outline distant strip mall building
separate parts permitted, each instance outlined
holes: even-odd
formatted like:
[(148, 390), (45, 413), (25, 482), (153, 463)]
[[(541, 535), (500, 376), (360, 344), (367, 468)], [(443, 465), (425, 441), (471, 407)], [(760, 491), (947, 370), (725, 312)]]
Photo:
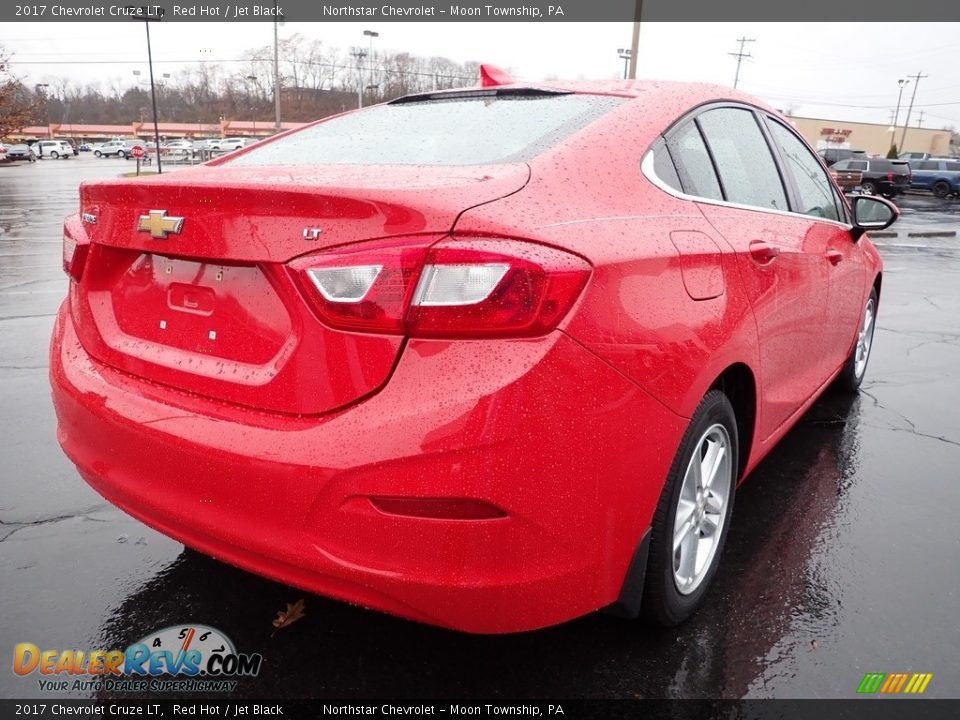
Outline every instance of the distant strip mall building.
[(913, 127), (907, 127), (905, 140), (901, 141), (904, 130), (900, 123), (894, 131), (888, 124), (863, 123), (804, 117), (788, 116), (792, 124), (807, 140), (815, 149), (830, 148), (847, 148), (864, 151), (869, 154), (886, 155), (891, 145), (895, 143), (899, 152), (923, 152), (938, 156), (956, 155), (958, 148), (951, 148), (952, 131)]

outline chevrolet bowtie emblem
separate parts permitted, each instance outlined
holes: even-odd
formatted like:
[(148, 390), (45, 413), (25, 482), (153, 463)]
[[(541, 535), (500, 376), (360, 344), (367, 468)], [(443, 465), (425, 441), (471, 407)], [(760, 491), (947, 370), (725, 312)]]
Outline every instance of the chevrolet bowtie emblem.
[(161, 239), (166, 238), (169, 233), (180, 234), (185, 217), (167, 217), (166, 210), (150, 210), (148, 214), (139, 216), (138, 227), (138, 231), (149, 232), (153, 238), (157, 238)]

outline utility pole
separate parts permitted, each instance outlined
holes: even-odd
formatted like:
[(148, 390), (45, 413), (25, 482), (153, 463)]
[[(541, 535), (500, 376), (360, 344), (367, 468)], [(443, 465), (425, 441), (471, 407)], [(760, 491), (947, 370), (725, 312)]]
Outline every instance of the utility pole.
[(635, 80), (637, 76), (637, 67), (639, 51), (639, 41), (641, 26), (641, 21), (643, 0), (636, 0), (632, 37), (629, 60), (629, 78)]
[(736, 72), (733, 86), (735, 90), (738, 85), (740, 69), (743, 58), (750, 58), (753, 56), (748, 53), (744, 53), (744, 48), (747, 43), (755, 42), (754, 38), (741, 37), (736, 40), (740, 43), (739, 52), (727, 54), (737, 58)]
[(927, 75), (923, 75), (922, 72), (918, 72), (915, 76), (907, 76), (914, 79), (914, 87), (907, 113), (900, 144), (900, 152), (904, 151), (904, 145), (905, 137), (916, 95), (918, 86), (921, 79), (928, 77)]

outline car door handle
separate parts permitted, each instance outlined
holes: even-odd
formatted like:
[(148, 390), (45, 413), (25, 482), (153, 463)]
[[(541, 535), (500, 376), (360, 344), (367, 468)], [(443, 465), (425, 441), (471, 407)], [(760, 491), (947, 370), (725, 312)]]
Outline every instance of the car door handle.
[(842, 253), (838, 250), (834, 249), (828, 249), (823, 255), (829, 260), (832, 265), (836, 265), (840, 263), (844, 258)]
[(750, 253), (754, 260), (761, 264), (767, 264), (777, 257), (780, 253), (780, 248), (760, 240), (750, 241), (749, 248)]

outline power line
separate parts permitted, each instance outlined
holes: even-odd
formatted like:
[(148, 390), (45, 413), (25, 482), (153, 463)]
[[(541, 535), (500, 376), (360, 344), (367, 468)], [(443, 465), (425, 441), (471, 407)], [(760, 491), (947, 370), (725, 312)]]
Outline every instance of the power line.
[(735, 90), (738, 85), (740, 69), (743, 58), (752, 58), (751, 54), (743, 52), (746, 43), (755, 42), (754, 38), (748, 38), (744, 36), (737, 39), (740, 44), (739, 52), (735, 53), (728, 53), (728, 54), (737, 58), (737, 62), (734, 82), (733, 86)]

